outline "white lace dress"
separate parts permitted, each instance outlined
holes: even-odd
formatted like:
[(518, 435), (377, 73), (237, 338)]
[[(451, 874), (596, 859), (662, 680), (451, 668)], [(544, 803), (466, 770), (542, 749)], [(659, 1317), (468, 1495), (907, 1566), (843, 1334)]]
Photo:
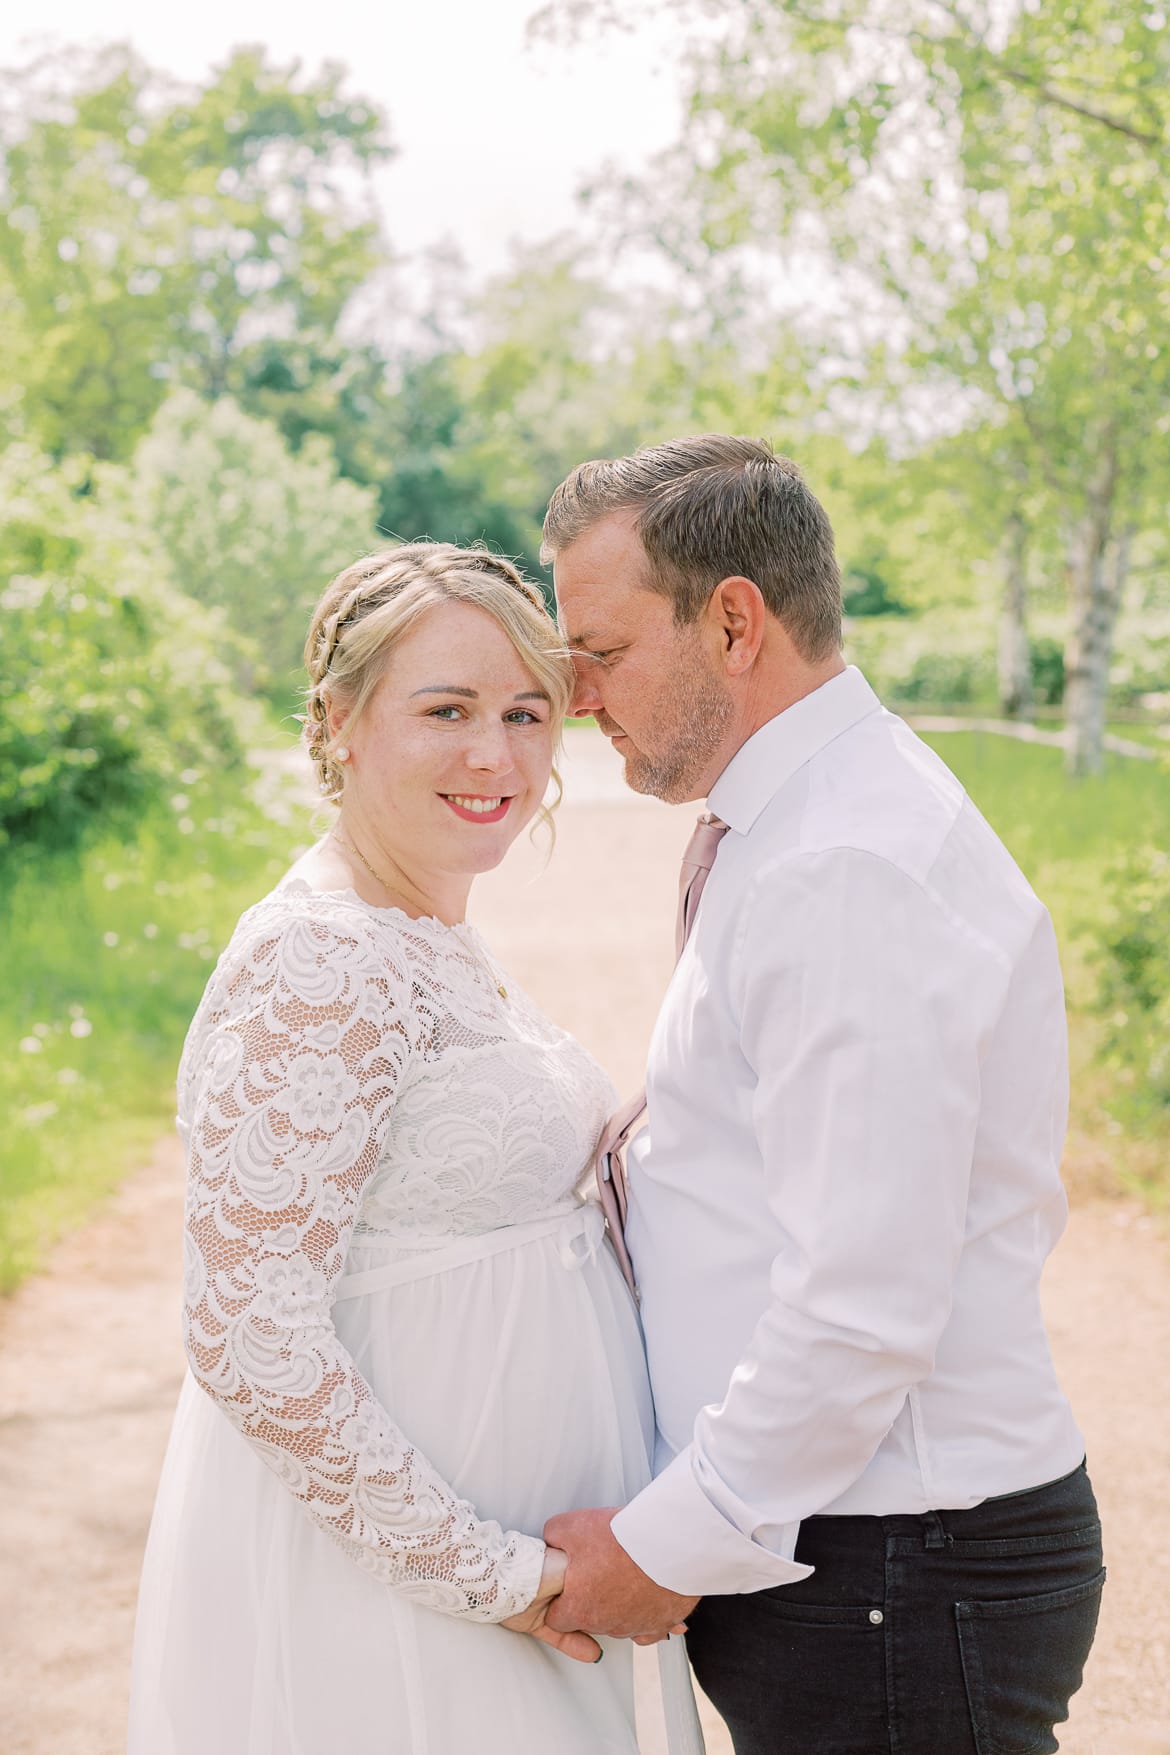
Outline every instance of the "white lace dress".
[(599, 1066), (506, 981), (471, 926), (446, 927), (291, 880), (245, 914), (215, 972), (188, 1035), (179, 1075), (179, 1125), (189, 1156), (184, 1313), (189, 1369), (166, 1458), (144, 1565), (132, 1672), (130, 1755), (630, 1755), (635, 1749), (629, 1645), (607, 1641), (605, 1662), (586, 1667), (495, 1624), (531, 1600), (541, 1573), (545, 1517), (564, 1508), (622, 1503), (647, 1480), (652, 1417), (636, 1315), (592, 1208), (574, 1193), (614, 1094)]

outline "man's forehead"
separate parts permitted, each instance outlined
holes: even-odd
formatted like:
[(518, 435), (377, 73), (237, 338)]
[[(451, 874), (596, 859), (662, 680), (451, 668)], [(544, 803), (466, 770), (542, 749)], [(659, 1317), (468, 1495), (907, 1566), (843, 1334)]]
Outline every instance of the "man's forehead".
[(645, 552), (636, 527), (635, 513), (622, 509), (604, 516), (582, 530), (561, 548), (554, 561), (554, 576), (576, 584), (593, 585), (613, 581), (615, 575), (637, 579), (645, 564)]
[(629, 588), (603, 573), (571, 573), (557, 565), (554, 569), (554, 583), (559, 619), (562, 626), (571, 626), (573, 642), (584, 647), (610, 638), (628, 620), (631, 608)]
[(567, 576), (559, 568), (553, 570), (559, 622), (571, 630), (574, 643), (585, 647), (614, 642), (614, 638), (630, 631), (640, 620), (639, 601), (644, 595), (637, 587), (604, 572), (577, 572)]
[(625, 643), (644, 634), (648, 625), (670, 616), (670, 604), (664, 595), (650, 591), (639, 583), (611, 580), (603, 582), (575, 582), (565, 589), (558, 580), (556, 590), (558, 623), (572, 646), (588, 650), (599, 650)]
[(560, 622), (573, 624), (574, 637), (583, 645), (611, 639), (617, 633), (628, 630), (643, 618), (650, 593), (646, 592), (641, 561), (604, 545), (587, 545), (585, 537), (568, 547), (554, 562), (554, 586)]

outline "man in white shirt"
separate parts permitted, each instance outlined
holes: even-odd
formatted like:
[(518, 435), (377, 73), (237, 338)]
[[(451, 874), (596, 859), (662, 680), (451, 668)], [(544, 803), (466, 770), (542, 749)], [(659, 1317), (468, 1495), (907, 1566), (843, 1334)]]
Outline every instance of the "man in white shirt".
[(553, 495), (544, 531), (578, 677), (575, 711), (592, 714), (623, 756), (628, 784), (674, 802), (705, 797), (722, 839), (650, 1044), (646, 1128), (630, 1146), (628, 1246), (637, 1276), (659, 1427), (655, 1481), (626, 1508), (574, 1511), (551, 1520), (545, 1537), (570, 1555), (565, 1592), (548, 1617), (552, 1626), (653, 1639), (685, 1619), (695, 1672), (730, 1725), (738, 1755), (965, 1755), (1050, 1750), (1092, 1641), (1103, 1577), (1099, 1524), (1077, 1428), (1054, 1373), (1039, 1307), (1039, 1273), (1066, 1220), (1058, 1168), (1067, 1111), (1066, 1033), (1057, 949), (1048, 913), (953, 776), (841, 659), (840, 581), (828, 519), (794, 467), (758, 441), (705, 435), (578, 467)]

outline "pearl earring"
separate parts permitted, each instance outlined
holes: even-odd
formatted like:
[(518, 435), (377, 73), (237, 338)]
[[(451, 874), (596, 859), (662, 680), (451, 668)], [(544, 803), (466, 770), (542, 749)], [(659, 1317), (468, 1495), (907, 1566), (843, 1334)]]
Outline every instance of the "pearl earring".
[(335, 757), (338, 762), (343, 763), (348, 762), (350, 758), (350, 751), (348, 746), (342, 745), (335, 750)]

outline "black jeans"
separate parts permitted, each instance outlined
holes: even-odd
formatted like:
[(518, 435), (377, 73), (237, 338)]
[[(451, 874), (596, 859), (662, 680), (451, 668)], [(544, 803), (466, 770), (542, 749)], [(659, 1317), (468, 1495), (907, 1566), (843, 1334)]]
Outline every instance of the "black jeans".
[(731, 1730), (736, 1755), (1047, 1755), (1058, 1748), (1052, 1727), (1065, 1719), (1094, 1637), (1103, 1581), (1100, 1522), (1084, 1463), (1068, 1477), (1032, 1490), (987, 1501), (970, 1510), (883, 1517), (815, 1516), (801, 1527), (795, 1557), (817, 1569), (803, 1582), (745, 1595), (705, 1598), (689, 1618), (688, 1649), (697, 1678)]

